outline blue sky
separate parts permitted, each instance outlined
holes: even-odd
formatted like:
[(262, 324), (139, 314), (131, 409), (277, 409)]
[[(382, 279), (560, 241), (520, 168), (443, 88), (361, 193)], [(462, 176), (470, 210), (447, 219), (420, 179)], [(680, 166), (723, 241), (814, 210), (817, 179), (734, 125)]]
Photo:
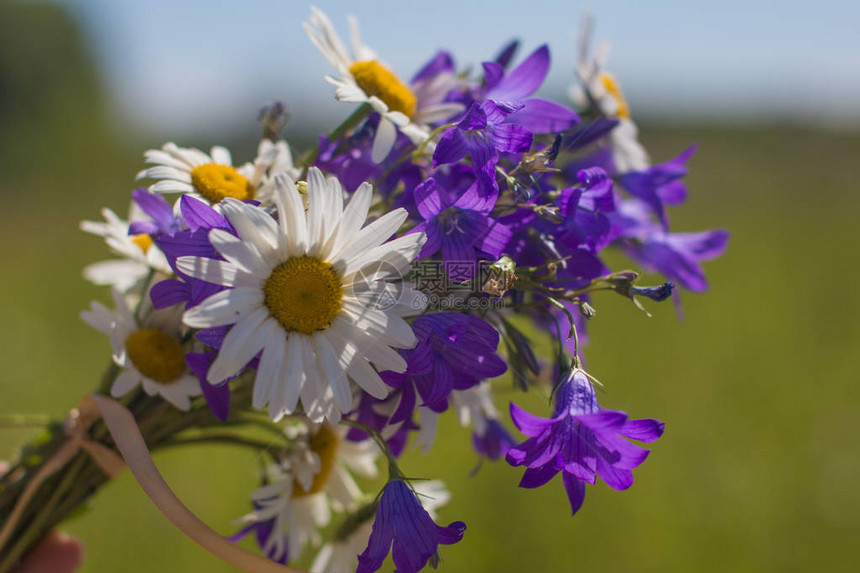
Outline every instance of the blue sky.
[[(543, 93), (558, 95), (573, 81), (575, 38), (583, 8), (588, 7), (596, 18), (595, 39), (613, 44), (608, 67), (620, 78), (635, 115), (685, 119), (702, 116), (739, 121), (785, 118), (839, 125), (860, 125), (860, 1), (838, 0), (814, 5), (810, 2), (757, 0), (623, 2), (611, 0), (590, 3), (498, 0), (482, 5), (449, 0), (418, 3), (320, 0), (315, 4), (327, 12), (343, 35), (347, 35), (346, 14), (358, 17), (365, 41), (402, 77), (408, 77), (439, 48), (452, 50), (460, 66), (477, 66), (509, 39), (520, 38), (525, 53), (546, 42), (552, 50), (553, 68)], [(285, 0), (238, 1), (100, 0), (65, 0), (82, 24), (112, 96), (116, 114), (125, 128), (161, 132), (216, 132), (249, 123), (260, 105), (275, 98), (289, 103), (296, 125), (319, 128), (336, 124), (349, 110), (333, 101), (332, 88), (321, 79), (332, 69), (306, 38), (300, 23), (309, 16), (309, 4)]]

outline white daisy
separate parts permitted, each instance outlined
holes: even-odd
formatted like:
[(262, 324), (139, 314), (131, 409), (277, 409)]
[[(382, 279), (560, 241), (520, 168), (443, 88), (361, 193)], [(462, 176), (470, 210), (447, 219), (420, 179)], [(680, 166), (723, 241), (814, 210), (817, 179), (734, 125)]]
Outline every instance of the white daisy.
[(242, 371), (252, 358), (263, 351), (254, 385), (252, 404), (257, 408), (269, 407), (269, 414), (275, 420), (295, 410), (300, 397), (305, 414), (315, 422), (326, 418), (335, 423), (351, 408), (353, 397), (348, 378), (374, 397), (384, 398), (389, 390), (370, 363), (382, 370), (405, 371), (406, 362), (394, 348), (411, 348), (416, 342), (415, 334), (402, 317), (422, 311), (427, 297), (399, 281), (427, 238), (420, 232), (387, 241), (405, 222), (408, 213), (402, 208), (392, 211), (363, 227), (372, 198), (371, 184), (363, 183), (344, 206), (343, 189), (335, 178), (327, 180), (317, 168), (308, 171), (307, 191), (308, 205), (306, 210), (295, 184), (286, 176), (278, 176), (274, 199), (278, 214), (277, 221), (260, 208), (229, 198), (222, 200), (221, 210), (240, 236), (214, 228), (208, 239), (225, 260), (180, 256), (177, 268), (191, 277), (228, 287), (185, 312), (184, 323), (193, 328), (233, 325), (207, 375), (210, 381), (221, 381)]
[(573, 86), (570, 91), (570, 95), (576, 105), (582, 109), (594, 104), (602, 115), (616, 119), (620, 122), (608, 135), (608, 140), (615, 166), (619, 173), (644, 170), (650, 166), (650, 159), (647, 152), (638, 140), (638, 128), (632, 119), (629, 106), (621, 90), (620, 84), (613, 75), (602, 69), (609, 55), (609, 44), (603, 43), (593, 53), (589, 53), (591, 21), (587, 15), (583, 28), (580, 50), (580, 59), (577, 70), (581, 83)]
[(240, 525), (274, 521), (271, 533), (261, 548), (267, 554), (283, 555), (286, 550), (291, 560), (299, 559), (303, 550), (309, 543), (318, 546), (321, 542), (319, 530), (331, 522), (332, 512), (354, 511), (363, 495), (352, 475), (357, 474), (367, 477), (377, 477), (376, 460), (380, 451), (371, 440), (356, 443), (343, 439), (347, 429), (324, 424), (305, 426), (298, 432), (293, 434), (294, 444), (288, 456), (278, 465), (268, 468), (269, 484), (258, 489), (252, 495), (256, 510), (239, 521)]
[(401, 131), (417, 144), (427, 139), (430, 131), (429, 124), (449, 119), (463, 110), (463, 105), (443, 101), (457, 81), (454, 73), (444, 72), (429, 79), (406, 85), (384, 65), (378, 61), (375, 52), (362, 42), (357, 22), (353, 17), (349, 19), (351, 35), (352, 50), (350, 54), (328, 17), (317, 8), (311, 6), (312, 14), (310, 20), (303, 25), (311, 40), (338, 72), (338, 79), (326, 75), (326, 80), (336, 87), (336, 100), (370, 104), (373, 110), (381, 115), (373, 145), (372, 157), (375, 162), (380, 162), (388, 155), (396, 139), (396, 130)]
[(139, 326), (134, 316), (134, 298), (125, 297), (115, 289), (111, 289), (116, 306), (115, 313), (96, 301), (92, 302), (89, 311), (81, 312), (81, 319), (110, 337), (114, 362), (125, 370), (115, 380), (110, 390), (111, 395), (118, 398), (126, 394), (141, 384), (148, 395), (159, 395), (181, 410), (189, 410), (190, 398), (201, 394), (200, 381), (187, 367), (185, 360), (185, 352), (180, 343), (181, 329), (180, 315), (181, 309), (177, 307), (147, 312), (145, 322)]
[[(357, 561), (357, 556), (366, 549), (371, 532), (373, 521), (371, 513), (368, 520), (362, 523), (344, 539), (338, 539), (330, 543), (326, 543), (319, 551), (310, 568), (311, 573), (350, 573), (356, 571)], [(424, 508), (435, 521), (437, 517), (435, 510), (449, 501), (450, 495), (441, 480), (415, 481), (413, 486)]]
[(148, 187), (150, 191), (161, 193), (186, 193), (215, 205), (226, 197), (232, 197), (242, 201), (254, 199), (263, 202), (270, 200), (273, 192), (275, 175), (284, 174), (295, 180), (299, 171), (294, 167), (289, 147), (285, 141), (274, 143), (264, 139), (259, 145), (256, 160), (239, 167), (233, 167), (231, 154), (226, 148), (218, 146), (213, 147), (210, 154), (191, 148), (181, 148), (170, 142), (162, 146), (161, 150), (149, 150), (145, 152), (146, 163), (157, 164), (138, 173), (137, 179), (149, 178), (162, 180)]
[[(83, 231), (103, 237), (110, 250), (124, 258), (99, 262), (85, 267), (83, 274), (86, 279), (98, 285), (114, 287), (124, 293), (131, 292), (152, 271), (156, 271), (166, 276), (173, 273), (163, 253), (153, 242), (148, 234), (128, 235), (129, 221), (123, 220), (110, 209), (105, 208), (101, 211), (106, 222), (82, 221), (80, 227)], [(150, 218), (132, 201), (129, 216), (131, 220), (141, 220)]]

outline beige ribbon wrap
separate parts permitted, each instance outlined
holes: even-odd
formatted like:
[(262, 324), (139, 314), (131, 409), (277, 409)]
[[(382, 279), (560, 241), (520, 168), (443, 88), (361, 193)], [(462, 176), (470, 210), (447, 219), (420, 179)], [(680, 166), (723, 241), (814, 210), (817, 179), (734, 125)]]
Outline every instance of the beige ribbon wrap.
[(161, 512), (182, 532), (201, 546), (227, 563), (250, 573), (307, 573), (307, 572), (279, 564), (241, 548), (224, 538), (205, 524), (177, 498), (158, 471), (131, 412), (116, 401), (104, 396), (94, 395), (92, 398), (97, 406), (114, 440), (133, 474), (146, 494)]

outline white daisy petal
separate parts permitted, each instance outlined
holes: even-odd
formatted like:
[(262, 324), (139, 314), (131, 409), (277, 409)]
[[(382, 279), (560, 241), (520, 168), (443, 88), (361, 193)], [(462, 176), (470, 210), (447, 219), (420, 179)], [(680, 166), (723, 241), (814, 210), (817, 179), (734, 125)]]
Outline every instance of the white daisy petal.
[(368, 183), (364, 181), (353, 194), (348, 204), (345, 206), (335, 242), (332, 246), (332, 253), (336, 254), (350, 241), (355, 237), (365, 223), (372, 200), (372, 186)]
[[(396, 140), (396, 129), (395, 125), (386, 115), (380, 119), (374, 139), (371, 155), (373, 162), (380, 163), (388, 156)], [(388, 111), (387, 108), (382, 112)]]
[(270, 270), (271, 266), (263, 257), (253, 242), (242, 239), (222, 229), (212, 229), (209, 233), (208, 238), (213, 247), (229, 262), (246, 272), (253, 274), (260, 274)]
[[(304, 337), (298, 334), (290, 334), (285, 348), (286, 356), (284, 363), (284, 375), (281, 379), (276, 408), (280, 415), (293, 412), (297, 405), (301, 390), (306, 382), (302, 348)], [(272, 411), (272, 404), (270, 404), (270, 416)]]
[(311, 7), (312, 15), (310, 19), (310, 25), (306, 24), (305, 28), (309, 35), (312, 41), (337, 69), (342, 72), (346, 70), (353, 61), (341, 39), (335, 30), (332, 24), (326, 15), (315, 7)]
[(333, 259), (345, 265), (352, 259), (388, 240), (402, 225), (408, 216), (407, 210), (399, 208), (384, 215), (363, 228), (341, 251), (333, 254)]
[(325, 416), (325, 397), (320, 390), (319, 378), (313, 354), (312, 345), (312, 339), (305, 336), (301, 336), (299, 345), (302, 355), (302, 361), (305, 366), (304, 375), (305, 379), (300, 391), (302, 405), (306, 416), (313, 422), (319, 422), (323, 420)]
[(369, 394), (378, 399), (384, 399), (388, 395), (390, 388), (382, 380), (377, 372), (370, 365), (367, 361), (360, 357), (357, 357), (350, 362), (348, 369), (349, 376), (362, 388)]
[(198, 305), (185, 311), (182, 321), (188, 326), (194, 328), (207, 328), (234, 324), (240, 321), (253, 311), (263, 306), (264, 298), (262, 292), (258, 289), (246, 287), (240, 287), (222, 291), (210, 296)]
[[(422, 233), (413, 233), (398, 238), (373, 248), (348, 260), (343, 271), (344, 275), (348, 276), (354, 272), (369, 266), (375, 266), (390, 273), (397, 273), (396, 279), (405, 275), (415, 258), (426, 241), (426, 236)], [(382, 278), (387, 275), (378, 275)]]
[(307, 225), (304, 207), (298, 191), (293, 182), (285, 176), (276, 177), (276, 199), (280, 215), (285, 219), (289, 233), (286, 237), (289, 256), (295, 256), (306, 252), (308, 241)]
[(341, 410), (345, 412), (350, 409), (352, 401), (352, 396), (346, 375), (342, 368), (340, 367), (339, 360), (327, 338), (322, 333), (318, 332), (314, 334), (314, 341), (317, 353), (317, 360), (324, 374), (333, 390), (334, 396)]
[(216, 358), (210, 366), (207, 376), (208, 381), (222, 381), (241, 372), (254, 357), (265, 345), (267, 340), (272, 338), (276, 335), (277, 323), (269, 317), (267, 308), (259, 308), (253, 311), (232, 327), (225, 337), (220, 350)]
[(192, 181), (191, 175), (189, 171), (167, 166), (160, 165), (155, 167), (148, 168), (141, 171), (137, 174), (136, 179), (146, 178), (163, 179), (173, 179), (190, 184)]
[(191, 164), (181, 158), (160, 150), (149, 150), (144, 154), (146, 163), (154, 163), (176, 168), (177, 170), (184, 171), (188, 171), (192, 167)]
[(252, 275), (241, 270), (231, 263), (202, 257), (183, 256), (178, 258), (176, 262), (177, 269), (181, 272), (198, 279), (218, 285), (239, 287), (246, 286), (259, 286), (260, 280)]
[(213, 146), (210, 153), (212, 160), (216, 163), (223, 165), (232, 165), (232, 159), (231, 154), (227, 148), (219, 146)]
[(380, 371), (387, 370), (398, 372), (405, 372), (407, 365), (405, 359), (395, 350), (370, 334), (351, 325), (342, 320), (332, 323), (332, 329), (341, 340), (349, 340), (353, 341), (360, 354), (375, 365)]
[(189, 183), (182, 182), (168, 179), (157, 182), (149, 187), (149, 191), (160, 193), (172, 193), (176, 192), (185, 193), (189, 193), (194, 191), (194, 187)]
[(257, 378), (258, 382), (255, 382), (252, 399), (252, 407), (259, 409), (263, 409), (270, 400), (270, 395), (275, 384), (283, 385), (284, 380), (278, 377), (282, 368), (282, 364), (285, 359), (284, 344), (286, 341), (286, 335), (284, 334), (282, 343), (277, 336), (274, 339), (267, 341), (262, 355), (257, 373)]
[(329, 213), (327, 200), (328, 188), (325, 180), (319, 169), (312, 167), (308, 169), (308, 195), (309, 203), (307, 215), (308, 238), (309, 242), (308, 247), (308, 252), (315, 255), (317, 254), (320, 247), (325, 238), (323, 216)]
[[(352, 83), (340, 81), (326, 75), (326, 80), (330, 83), (336, 86), (335, 97), (338, 101), (353, 103), (361, 103), (370, 102), (371, 100), (361, 88)], [(374, 101), (380, 103), (377, 97)], [(387, 111), (387, 106), (382, 112)]]
[[(226, 198), (220, 203), (222, 212), (239, 234), (242, 240), (257, 246), (263, 256), (270, 256), (278, 247), (278, 227), (274, 220), (262, 210), (232, 198)], [(264, 246), (268, 248), (260, 248)]]
[(389, 345), (400, 348), (412, 348), (416, 342), (416, 338), (411, 326), (398, 316), (371, 308), (365, 307), (356, 301), (346, 300), (344, 304), (344, 310), (353, 320), (355, 325), (360, 328), (373, 331), (374, 335), (383, 337)]
[(119, 375), (112, 385), (110, 391), (113, 398), (118, 398), (123, 396), (132, 390), (141, 382), (142, 377), (136, 370), (126, 370)]

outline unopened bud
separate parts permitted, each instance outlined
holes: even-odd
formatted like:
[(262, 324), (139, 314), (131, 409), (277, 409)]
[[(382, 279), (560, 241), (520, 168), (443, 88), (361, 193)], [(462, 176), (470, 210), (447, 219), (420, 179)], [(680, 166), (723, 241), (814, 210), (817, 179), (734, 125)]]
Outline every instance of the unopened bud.
[(582, 316), (589, 320), (595, 316), (598, 312), (588, 302), (584, 301), (580, 301), (578, 305), (579, 310)]
[(552, 205), (539, 205), (534, 208), (534, 212), (543, 219), (554, 224), (560, 224), (563, 222), (563, 218), (560, 213), (558, 208)]
[(631, 290), (632, 294), (646, 297), (657, 302), (662, 302), (669, 298), (672, 294), (675, 285), (670, 282), (665, 282), (663, 285), (646, 287), (640, 287), (634, 286)]
[(524, 157), (518, 167), (523, 173), (530, 174), (541, 171), (556, 171), (549, 166), (558, 156), (563, 138), (560, 134), (557, 134), (552, 145), (533, 155)]
[(517, 265), (510, 257), (504, 256), (488, 266), (490, 272), (488, 278), (482, 286), (482, 291), (493, 296), (502, 296), (509, 290), (513, 288), (517, 278), (515, 271)]
[(261, 108), (258, 115), (258, 121), (262, 124), (263, 130), (263, 139), (267, 139), (275, 141), (281, 138), (280, 134), (286, 124), (290, 118), (290, 114), (288, 108), (283, 102), (276, 101)]

